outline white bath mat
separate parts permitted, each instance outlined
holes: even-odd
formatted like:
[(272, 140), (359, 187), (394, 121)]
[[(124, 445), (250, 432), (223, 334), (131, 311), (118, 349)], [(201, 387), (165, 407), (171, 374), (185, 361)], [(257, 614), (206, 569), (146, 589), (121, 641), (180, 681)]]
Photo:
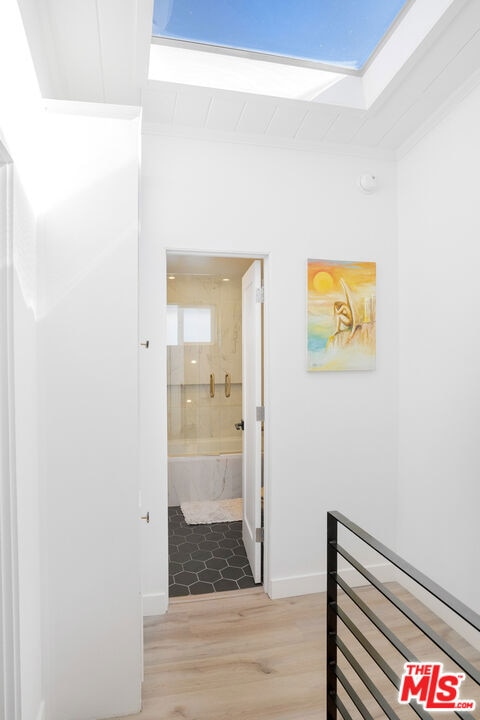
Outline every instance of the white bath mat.
[(185, 502), (181, 504), (181, 509), (187, 524), (191, 525), (196, 524), (207, 524), (242, 520), (243, 514), (243, 503), (241, 498), (210, 501), (199, 501)]

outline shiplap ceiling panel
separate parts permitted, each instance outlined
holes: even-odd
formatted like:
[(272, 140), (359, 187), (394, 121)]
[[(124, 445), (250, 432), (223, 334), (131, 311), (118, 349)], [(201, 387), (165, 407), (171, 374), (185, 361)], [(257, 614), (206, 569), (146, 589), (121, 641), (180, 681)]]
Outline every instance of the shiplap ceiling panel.
[(48, 98), (67, 98), (67, 78), (61, 66), (54, 39), (53, 26), (50, 16), (49, 0), (17, 0), (21, 12), (24, 25), (42, 95)]
[(143, 107), (143, 118), (146, 123), (155, 123), (161, 125), (171, 125), (174, 121), (175, 109), (177, 98), (177, 89), (166, 85), (153, 89), (150, 84), (143, 92), (143, 97), (142, 101)]
[[(359, 145), (375, 146), (380, 143), (390, 130), (397, 125), (401, 124), (402, 117), (408, 112), (415, 112), (415, 108), (430, 80), (432, 69), (436, 74), (439, 69), (425, 67), (424, 63), (416, 63), (415, 72), (410, 74), (405, 82), (401, 77), (394, 80), (384, 97), (369, 110), (365, 122), (354, 135), (352, 141)], [(430, 59), (428, 55), (425, 63), (429, 65)]]
[(299, 127), (295, 136), (297, 140), (306, 141), (310, 141), (315, 143), (324, 141), (325, 136), (340, 114), (340, 110), (333, 106), (324, 106), (318, 105), (311, 108)]
[(477, 30), (473, 36), (461, 50), (435, 79), (428, 86), (427, 91), (430, 96), (434, 97), (438, 106), (445, 98), (457, 89), (459, 85), (459, 78), (467, 78), (473, 74), (478, 69), (480, 54), (480, 30)]
[(141, 85), (146, 80), (153, 5), (153, 0), (18, 0), (44, 96), (53, 99), (121, 104), (139, 104)]
[(422, 92), (415, 84), (401, 84), (381, 106), (366, 113), (365, 122), (361, 123), (353, 135), (350, 141), (357, 145), (376, 146), (391, 129), (395, 124), (399, 122), (408, 109), (414, 108)]
[[(476, 7), (469, 5), (464, 14), (456, 17), (447, 30), (443, 32), (428, 52), (423, 51), (418, 53), (419, 57), (411, 61), (414, 66), (407, 76), (393, 82), (380, 108), (372, 108), (364, 125), (354, 137), (356, 143), (370, 146), (375, 145), (391, 148), (396, 147), (404, 141), (467, 77), (479, 67), (480, 55), (471, 44), (478, 34), (479, 19), (479, 3)], [(429, 94), (435, 86), (438, 88), (436, 102), (432, 103)], [(446, 78), (451, 78), (450, 86)]]
[(418, 117), (422, 116), (426, 119), (440, 107), (445, 98), (451, 96), (458, 88), (458, 77), (470, 77), (478, 68), (478, 59), (480, 55), (480, 32), (477, 32), (474, 36), (428, 87), (414, 106), (408, 109), (397, 124), (392, 126), (389, 132), (385, 134), (380, 143), (381, 147), (392, 148), (398, 147), (401, 142), (418, 129)]
[(96, 0), (71, 0), (67, 2), (60, 0), (49, 0), (49, 15), (52, 26), (52, 35), (60, 68), (58, 70), (63, 73), (66, 80), (66, 89), (70, 100), (105, 102), (104, 85)]
[(102, 68), (106, 102), (130, 104), (132, 96), (135, 92), (134, 84), (136, 79), (135, 74), (135, 52), (136, 48), (135, 37), (132, 31), (136, 24), (136, 2), (120, 3), (116, 0), (97, 0), (100, 44), (102, 61)]
[(238, 96), (232, 96), (224, 95), (214, 96), (209, 110), (206, 122), (206, 127), (210, 130), (216, 130), (222, 132), (234, 131), (239, 121), (247, 101), (248, 100), (238, 93)]
[(350, 143), (355, 135), (364, 123), (367, 115), (366, 111), (346, 108), (341, 110), (335, 120), (331, 125), (324, 137), (324, 141), (339, 144)]
[(437, 109), (437, 104), (426, 95), (421, 98), (417, 104), (405, 110), (402, 116), (398, 121), (390, 127), (389, 131), (384, 133), (382, 137), (377, 139), (376, 146), (386, 149), (395, 149), (401, 145), (411, 134), (418, 130), (419, 126), (418, 118), (421, 113), (426, 118)]
[(237, 125), (237, 131), (243, 133), (264, 135), (267, 130), (276, 110), (276, 103), (274, 99), (264, 98), (261, 96), (251, 96), (245, 106)]
[(177, 98), (174, 115), (174, 123), (185, 126), (192, 127), (204, 127), (206, 123), (207, 118), (213, 99), (211, 92), (205, 92), (203, 88), (190, 87), (183, 90), (177, 90)]
[(268, 127), (267, 133), (269, 137), (278, 138), (294, 138), (309, 111), (309, 103), (291, 101), (277, 104), (275, 112)]

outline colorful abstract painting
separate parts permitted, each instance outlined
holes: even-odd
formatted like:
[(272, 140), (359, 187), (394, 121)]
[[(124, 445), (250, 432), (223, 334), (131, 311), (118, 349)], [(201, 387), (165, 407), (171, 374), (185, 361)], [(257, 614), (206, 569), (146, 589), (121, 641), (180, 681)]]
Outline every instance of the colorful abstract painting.
[(308, 296), (307, 303), (307, 362), (309, 371), (336, 371), (369, 370), (375, 369), (376, 348), (376, 263), (370, 262), (330, 261), (309, 259), (307, 267)]

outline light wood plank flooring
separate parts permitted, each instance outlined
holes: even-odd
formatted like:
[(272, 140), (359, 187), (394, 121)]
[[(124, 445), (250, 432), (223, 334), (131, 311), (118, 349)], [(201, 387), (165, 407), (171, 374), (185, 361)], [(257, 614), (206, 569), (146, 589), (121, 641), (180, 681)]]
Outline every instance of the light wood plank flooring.
[[(141, 714), (130, 716), (130, 720), (305, 720), (325, 718), (325, 594), (317, 594), (271, 601), (263, 592), (252, 590), (173, 600), (166, 616), (145, 619), (145, 679), (143, 689), (143, 710)], [(421, 660), (444, 659), (398, 612), (390, 608), (377, 592), (368, 587), (358, 590), (369, 605), (390, 624), (403, 641), (409, 644)], [(396, 585), (396, 593), (480, 668), (480, 654), (402, 588)], [(344, 597), (344, 607), (363, 629), (368, 638), (389, 660), (397, 673), (401, 674), (404, 661)], [(378, 686), (388, 693), (395, 705), (396, 690), (370, 663), (363, 650), (356, 648), (362, 663)], [(478, 687), (471, 685), (462, 690), (462, 697), (480, 700)], [(365, 700), (374, 718), (384, 718), (385, 714), (372, 699)], [(417, 717), (410, 708), (402, 708), (397, 704), (395, 708), (402, 719)], [(352, 682), (365, 695), (358, 680), (352, 676)], [(355, 709), (349, 706), (353, 718), (360, 717)], [(451, 713), (442, 713), (442, 720), (450, 720)], [(340, 634), (348, 635), (344, 628)]]

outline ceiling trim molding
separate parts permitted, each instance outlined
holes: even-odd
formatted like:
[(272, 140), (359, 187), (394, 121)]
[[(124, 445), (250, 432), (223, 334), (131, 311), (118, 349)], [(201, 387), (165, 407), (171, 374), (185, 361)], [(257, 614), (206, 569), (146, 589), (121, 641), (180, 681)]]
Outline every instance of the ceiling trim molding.
[(395, 152), (389, 149), (379, 148), (371, 148), (364, 146), (335, 144), (326, 142), (314, 143), (296, 140), (273, 138), (266, 136), (252, 135), (215, 131), (203, 128), (181, 127), (143, 121), (141, 135), (159, 136), (169, 138), (235, 144), (311, 153), (334, 156), (349, 156), (387, 161), (395, 161)]
[(57, 114), (116, 119), (135, 119), (140, 117), (142, 113), (142, 109), (140, 106), (128, 105), (108, 104), (103, 102), (89, 102), (51, 99), (44, 99), (42, 102), (44, 109), (48, 112)]

